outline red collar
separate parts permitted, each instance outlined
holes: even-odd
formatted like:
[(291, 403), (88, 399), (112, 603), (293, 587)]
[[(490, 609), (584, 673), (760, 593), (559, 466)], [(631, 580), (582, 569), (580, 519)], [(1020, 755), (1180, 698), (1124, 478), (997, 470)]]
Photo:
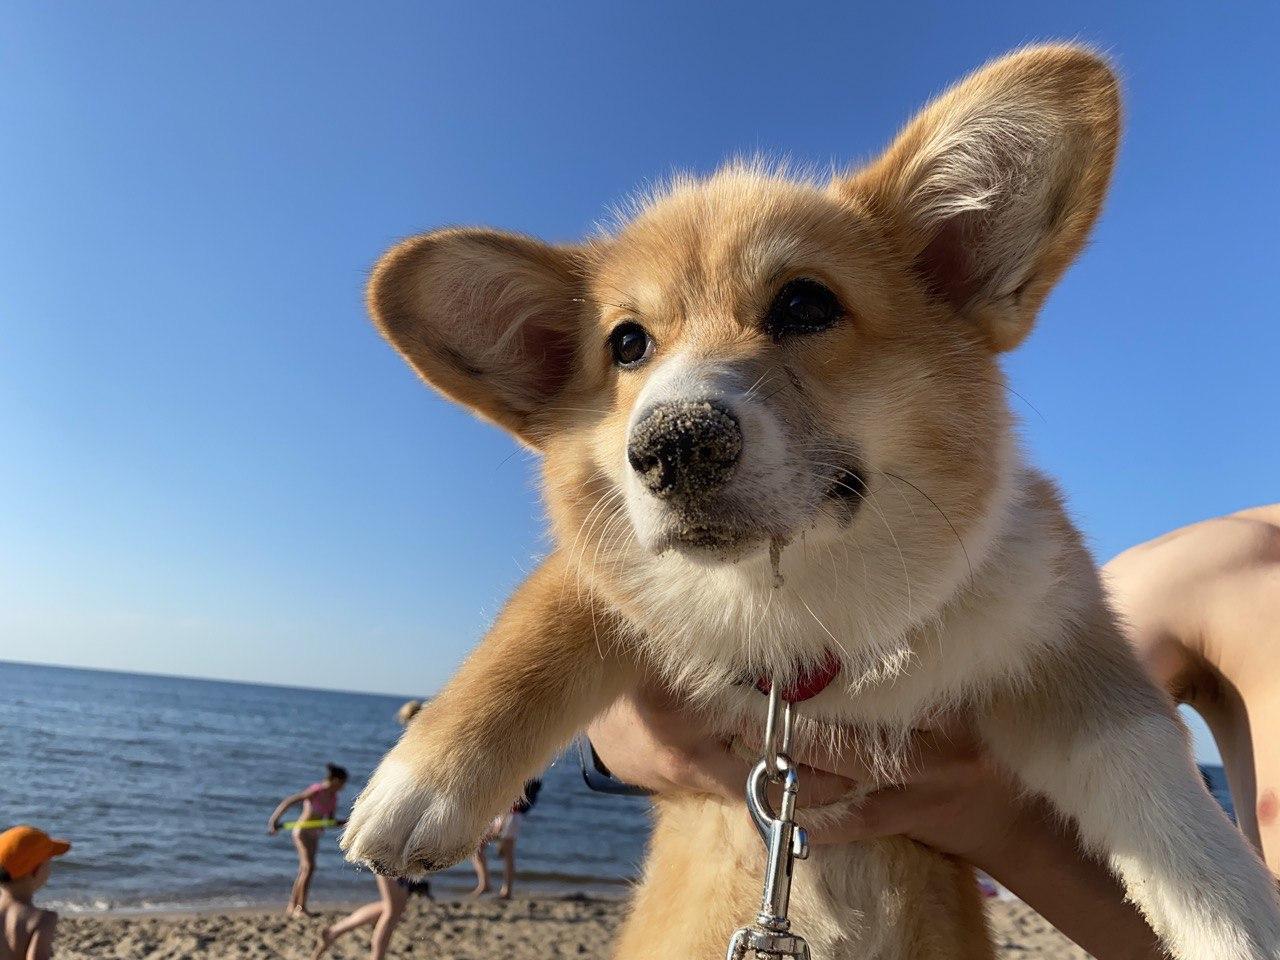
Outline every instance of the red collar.
[[(793, 704), (805, 701), (818, 695), (834, 680), (841, 670), (841, 663), (839, 657), (828, 649), (825, 658), (818, 664), (805, 670), (790, 684), (784, 688), (781, 694), (783, 700)], [(755, 682), (755, 686), (761, 693), (768, 694), (772, 688), (771, 678), (761, 676)]]

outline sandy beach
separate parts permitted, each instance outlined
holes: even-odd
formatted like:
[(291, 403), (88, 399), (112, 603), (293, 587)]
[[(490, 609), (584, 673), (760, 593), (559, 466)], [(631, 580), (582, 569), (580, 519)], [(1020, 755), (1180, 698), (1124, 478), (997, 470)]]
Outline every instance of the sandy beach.
[[(530, 898), (510, 901), (412, 901), (390, 949), (391, 957), (417, 957), (447, 960), (540, 960), (545, 958), (606, 959), (613, 932), (621, 920), (624, 904), (619, 900)], [(276, 913), (244, 910), (238, 912), (136, 917), (64, 917), (60, 925), (57, 955), (64, 960), (115, 958), (122, 960), (180, 960), (185, 957), (217, 960), (301, 960), (310, 956), (320, 926), (340, 915), (339, 911), (322, 911), (309, 920), (289, 920)], [(1087, 958), (1030, 909), (1018, 902), (994, 902), (989, 905), (1001, 960), (1080, 960)], [(348, 935), (329, 955), (340, 960), (365, 958), (370, 937), (367, 928)]]

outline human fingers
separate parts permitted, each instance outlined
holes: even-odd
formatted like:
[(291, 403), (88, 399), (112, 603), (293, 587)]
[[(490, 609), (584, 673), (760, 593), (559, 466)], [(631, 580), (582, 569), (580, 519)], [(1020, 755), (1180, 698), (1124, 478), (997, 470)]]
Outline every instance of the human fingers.
[(904, 743), (886, 747), (849, 730), (835, 730), (831, 736), (798, 743), (793, 750), (793, 758), (807, 766), (857, 783), (870, 784), (882, 783), (888, 778), (898, 783), (910, 783), (940, 775), (946, 775), (957, 766), (970, 764), (983, 754), (982, 746), (967, 719), (958, 717), (946, 717), (933, 726), (912, 731)]
[[(651, 683), (622, 698), (588, 727), (588, 735), (600, 759), (617, 778), (659, 792), (686, 791), (712, 794), (739, 802), (744, 798), (747, 778), (752, 765), (752, 751), (735, 750), (729, 743), (706, 730), (698, 715), (662, 684)], [(798, 803), (802, 806), (827, 805), (847, 795), (853, 786), (847, 779), (814, 768), (800, 767)]]
[(905, 786), (892, 786), (873, 792), (859, 804), (835, 815), (816, 815), (802, 810), (797, 819), (808, 833), (811, 843), (818, 845), (831, 845), (910, 833), (911, 827), (922, 819), (933, 801), (921, 791)]
[(857, 806), (834, 817), (816, 818), (810, 825), (815, 843), (840, 843), (897, 835), (904, 835), (943, 852), (969, 859), (1001, 847), (1012, 829), (1036, 810), (1033, 799), (1024, 796), (1017, 782), (995, 764), (981, 758), (974, 762), (956, 758), (948, 751), (946, 760), (912, 782), (896, 784), (872, 792)]
[(662, 689), (644, 688), (619, 700), (588, 727), (588, 735), (600, 759), (617, 778), (657, 792), (689, 791), (735, 798), (742, 797), (749, 764), (732, 753), (727, 744), (705, 731), (695, 715)]
[[(803, 764), (797, 764), (797, 777), (798, 783), (797, 808), (814, 808), (830, 805), (839, 801), (850, 795), (856, 788), (856, 784), (852, 781), (836, 774)], [(776, 803), (780, 798), (770, 793)]]

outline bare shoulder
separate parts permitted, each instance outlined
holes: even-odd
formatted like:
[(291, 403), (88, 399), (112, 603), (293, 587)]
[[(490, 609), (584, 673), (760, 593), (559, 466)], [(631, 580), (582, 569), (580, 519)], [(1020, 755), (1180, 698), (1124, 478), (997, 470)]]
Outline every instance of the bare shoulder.
[(1129, 581), (1158, 580), (1180, 582), (1199, 581), (1219, 573), (1227, 573), (1262, 562), (1280, 561), (1280, 504), (1254, 508), (1188, 525), (1128, 549), (1107, 563), (1104, 568), (1112, 580)]
[[(1220, 658), (1224, 651), (1272, 649), (1261, 642), (1260, 621), (1275, 617), (1275, 603), (1262, 603), (1275, 592), (1261, 588), (1280, 566), (1280, 505), (1252, 509), (1186, 526), (1125, 551), (1103, 567), (1103, 578), (1113, 604), (1122, 617), (1128, 635), (1151, 673), (1172, 689), (1196, 689), (1200, 660), (1186, 658), (1187, 651)], [(1225, 661), (1217, 667), (1228, 669)]]
[(21, 903), (11, 903), (4, 911), (0, 911), (0, 960), (27, 960), (31, 957), (44, 958), (50, 955), (50, 948), (59, 918), (56, 912)]
[(1280, 503), (1245, 509), (1232, 514), (1231, 518), (1252, 522), (1269, 528), (1274, 531), (1280, 531)]

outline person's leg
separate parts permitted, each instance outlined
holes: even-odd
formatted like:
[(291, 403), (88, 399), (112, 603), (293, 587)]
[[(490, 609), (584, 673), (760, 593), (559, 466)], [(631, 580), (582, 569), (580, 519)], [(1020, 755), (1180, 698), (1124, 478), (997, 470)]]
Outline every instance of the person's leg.
[(515, 870), (515, 849), (516, 839), (514, 835), (502, 839), (499, 844), (499, 850), (503, 859), (503, 883), (499, 893), (500, 899), (508, 899), (512, 896)]
[(370, 960), (383, 960), (391, 937), (403, 913), (408, 897), (408, 891), (391, 878), (378, 876), (377, 881), (382, 896), (381, 914), (376, 923), (372, 936), (370, 954)]
[(300, 859), (300, 868), (295, 887), (295, 900), (293, 909), (295, 914), (308, 915), (307, 902), (310, 886), (314, 875), (319, 835), (319, 831), (308, 831), (295, 833), (295, 840), (298, 844)]
[(384, 900), (380, 900), (362, 906), (353, 911), (346, 917), (322, 930), (320, 942), (313, 953), (312, 960), (318, 960), (336, 940), (345, 934), (359, 927), (377, 923), (381, 917), (385, 908)]
[(299, 863), (298, 872), (292, 886), (289, 902), (285, 912), (290, 915), (296, 912), (303, 897), (303, 882), (304, 874), (308, 873), (311, 868), (312, 858), (308, 850), (304, 835), (296, 830), (291, 836), (298, 856)]
[(376, 923), (383, 911), (384, 907), (383, 901), (379, 900), (362, 906), (351, 912), (347, 917), (327, 928), (332, 940), (336, 940), (345, 934), (359, 927)]
[(472, 858), (472, 863), (476, 872), (477, 880), (476, 886), (471, 892), (471, 896), (478, 896), (489, 891), (490, 887), (490, 878), (487, 861), (487, 840), (483, 840), (478, 846)]

